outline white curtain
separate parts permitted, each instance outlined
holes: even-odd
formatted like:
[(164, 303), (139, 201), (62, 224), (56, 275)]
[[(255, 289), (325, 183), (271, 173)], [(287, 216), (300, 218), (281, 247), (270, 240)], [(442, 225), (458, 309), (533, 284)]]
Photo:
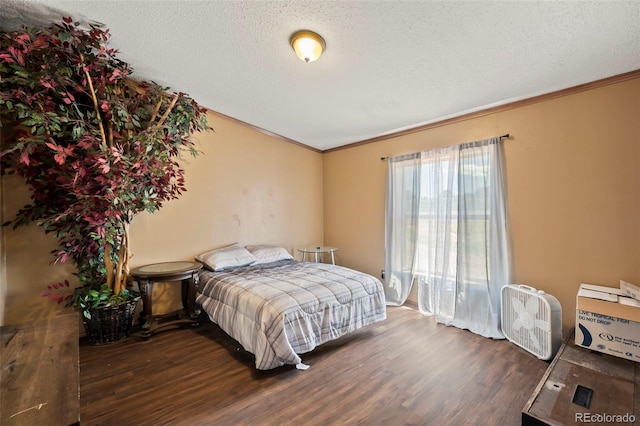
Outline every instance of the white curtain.
[(420, 153), (389, 158), (389, 166), (387, 185), (385, 242), (386, 251), (385, 258), (385, 295), (387, 304), (399, 306), (405, 303), (411, 289), (414, 276), (417, 240), (416, 235), (418, 224), (421, 167), (420, 166)]
[[(405, 197), (387, 197), (387, 241), (396, 241), (405, 237), (408, 241), (403, 246), (407, 252), (401, 257), (413, 259), (403, 263), (404, 268), (411, 264), (411, 278), (401, 282), (405, 285), (399, 293), (408, 295), (415, 275), (418, 288), (418, 300), (420, 312), (433, 315), (438, 322), (466, 329), (486, 337), (503, 338), (500, 328), (500, 289), (509, 280), (509, 268), (506, 218), (500, 137), (418, 153), (419, 161), (390, 160), (388, 189), (401, 187)], [(394, 163), (404, 163), (406, 169), (417, 168), (418, 189), (410, 189), (397, 181), (400, 165)], [(387, 244), (387, 258), (396, 259), (397, 244)], [(398, 263), (388, 262), (388, 279), (397, 276), (398, 270), (392, 268)], [(410, 210), (389, 205), (407, 201), (413, 193), (413, 201), (409, 202)], [(418, 218), (412, 222), (405, 217), (400, 221), (391, 214), (395, 212)], [(410, 225), (402, 230), (397, 229), (403, 222)], [(405, 170), (401, 182), (411, 173)], [(408, 214), (415, 211), (416, 201), (418, 214)], [(387, 288), (392, 283), (387, 279)], [(390, 221), (397, 226), (389, 226)]]

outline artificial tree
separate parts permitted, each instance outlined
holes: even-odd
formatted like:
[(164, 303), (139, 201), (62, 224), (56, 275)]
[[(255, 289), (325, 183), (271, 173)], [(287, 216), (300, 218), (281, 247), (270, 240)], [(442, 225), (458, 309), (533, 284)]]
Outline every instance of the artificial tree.
[(69, 18), (63, 18), (62, 22), (43, 29), (24, 28), (18, 32), (0, 32), (0, 96), (1, 140), (0, 153), (3, 173), (16, 173), (24, 178), (31, 191), (31, 202), (20, 209), (12, 221), (14, 227), (35, 223), (58, 238), (58, 247), (53, 253), (55, 263), (74, 262), (81, 285), (73, 297), (52, 290), (63, 284), (52, 284), (46, 294), (58, 302), (66, 301), (80, 309), (119, 303), (132, 297), (127, 288), (130, 253), (129, 225), (136, 214), (142, 211), (155, 212), (167, 201), (179, 197), (185, 189), (184, 171), (178, 162), (180, 153), (186, 150), (194, 156), (198, 153), (191, 138), (194, 132), (208, 130), (205, 110), (184, 93), (168, 93), (166, 89), (152, 82), (137, 82), (131, 79), (131, 66), (116, 58), (117, 51), (108, 47), (109, 30), (95, 26), (83, 27)]

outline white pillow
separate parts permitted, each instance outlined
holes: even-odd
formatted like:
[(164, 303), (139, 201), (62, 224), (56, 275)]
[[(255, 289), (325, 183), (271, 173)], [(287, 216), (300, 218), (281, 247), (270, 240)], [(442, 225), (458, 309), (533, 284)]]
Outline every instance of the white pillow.
[(243, 247), (237, 243), (231, 245), (215, 249), (201, 254), (195, 257), (197, 261), (203, 263), (205, 267), (213, 271), (221, 271), (227, 269), (237, 268), (253, 264), (258, 259)]
[(257, 259), (254, 265), (267, 263), (274, 262), (281, 260), (286, 260), (293, 259), (293, 257), (287, 250), (282, 247), (271, 245), (250, 245), (245, 248)]

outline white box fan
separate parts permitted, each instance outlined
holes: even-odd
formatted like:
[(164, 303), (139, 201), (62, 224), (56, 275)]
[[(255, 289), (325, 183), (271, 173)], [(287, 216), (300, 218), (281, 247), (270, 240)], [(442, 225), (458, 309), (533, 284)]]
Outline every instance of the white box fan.
[(523, 348), (543, 360), (551, 360), (562, 344), (562, 310), (559, 301), (553, 296), (529, 286), (517, 284), (510, 284), (502, 287), (501, 292), (501, 325), (503, 333), (509, 341)]

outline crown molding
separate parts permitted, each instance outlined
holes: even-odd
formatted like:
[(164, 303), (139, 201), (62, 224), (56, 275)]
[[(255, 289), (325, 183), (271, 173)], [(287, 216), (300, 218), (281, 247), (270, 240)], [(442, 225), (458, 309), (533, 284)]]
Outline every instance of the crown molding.
[(337, 147), (322, 151), (324, 153), (328, 153), (341, 150), (394, 138), (464, 121), (521, 107), (558, 98), (630, 80), (640, 78), (640, 69), (594, 81), (548, 93), (473, 112), (403, 130)]
[(322, 153), (323, 151), (319, 149), (310, 146), (294, 140), (259, 127), (235, 118), (216, 111), (209, 108), (206, 109), (213, 114), (241, 125), (252, 129), (258, 132), (277, 139), (305, 148), (318, 153)]

